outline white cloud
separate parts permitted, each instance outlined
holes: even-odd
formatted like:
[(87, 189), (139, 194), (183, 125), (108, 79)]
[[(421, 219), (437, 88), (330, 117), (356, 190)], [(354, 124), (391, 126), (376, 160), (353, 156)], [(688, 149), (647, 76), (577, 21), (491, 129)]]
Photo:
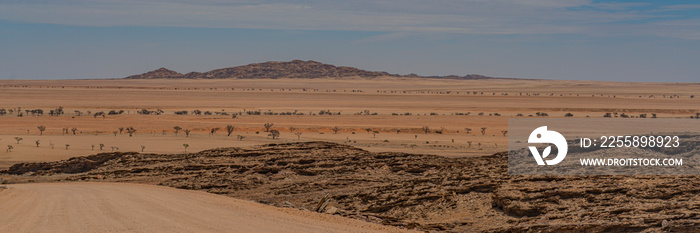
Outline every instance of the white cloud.
[(588, 0), (446, 0), (440, 1), (418, 0), (367, 0), (334, 2), (314, 0), (276, 1), (231, 1), (215, 0), (193, 1), (188, 0), (170, 1), (138, 1), (132, 0), (124, 1), (106, 0), (80, 1), (75, 0), (58, 3), (51, 1), (0, 1), (0, 19), (27, 22), (90, 26), (153, 26), (231, 28), (276, 29), (305, 30), (348, 30), (367, 31), (488, 34), (519, 34), (523, 35), (540, 34), (617, 34), (620, 27), (613, 24), (624, 21), (643, 19), (657, 16), (624, 10), (641, 4), (627, 3), (595, 4)]

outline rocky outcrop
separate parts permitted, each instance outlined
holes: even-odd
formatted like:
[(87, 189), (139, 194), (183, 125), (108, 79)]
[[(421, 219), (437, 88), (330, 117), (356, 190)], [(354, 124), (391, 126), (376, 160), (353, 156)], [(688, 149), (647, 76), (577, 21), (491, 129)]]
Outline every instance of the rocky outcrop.
[(179, 188), (205, 191), (282, 207), (303, 209), (425, 231), (466, 232), (692, 232), (700, 228), (700, 182), (694, 177), (672, 176), (510, 176), (507, 171), (507, 154), (503, 153), (482, 157), (457, 158), (389, 152), (376, 153), (341, 144), (322, 142), (302, 142), (285, 144), (273, 144), (251, 148), (221, 148), (186, 154), (172, 154), (108, 153), (49, 163), (27, 163), (14, 166), (4, 173), (21, 174), (10, 179), (37, 179), (44, 180), (93, 181), (100, 177), (106, 181), (157, 184)]
[(372, 78), (386, 76), (398, 76), (383, 72), (368, 71), (350, 67), (338, 66), (312, 61), (293, 60), (288, 62), (275, 62), (273, 61), (219, 69), (206, 72), (192, 72), (183, 75), (163, 68), (143, 74), (126, 77), (128, 79), (151, 79), (155, 78), (170, 79), (268, 79), (291, 78), (303, 78), (307, 79), (328, 78), (344, 78), (351, 77)]
[(186, 74), (182, 74), (163, 68), (142, 74), (127, 77), (124, 79), (274, 79), (287, 78), (308, 79), (331, 78), (338, 79), (351, 78), (401, 77), (414, 78), (449, 79), (489, 79), (493, 77), (472, 74), (463, 76), (452, 75), (450, 76), (419, 76), (415, 74), (404, 75), (404, 76), (377, 71), (368, 71), (352, 67), (338, 66), (332, 65), (310, 60), (309, 61), (293, 60), (294, 61), (282, 62), (272, 61), (261, 63), (257, 63), (240, 66), (218, 69), (205, 72), (191, 72)]
[(160, 68), (146, 73), (125, 77), (125, 79), (163, 79), (180, 78), (184, 75), (183, 74), (164, 68)]

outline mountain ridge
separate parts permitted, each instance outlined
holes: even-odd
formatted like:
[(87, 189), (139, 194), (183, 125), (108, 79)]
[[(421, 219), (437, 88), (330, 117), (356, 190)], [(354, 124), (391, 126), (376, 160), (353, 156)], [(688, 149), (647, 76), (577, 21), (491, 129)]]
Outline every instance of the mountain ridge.
[(335, 78), (341, 79), (358, 77), (363, 78), (394, 77), (424, 78), (439, 79), (490, 79), (495, 78), (486, 76), (473, 74), (462, 76), (453, 75), (445, 76), (421, 76), (414, 74), (405, 75), (391, 74), (387, 72), (379, 71), (369, 71), (360, 69), (353, 67), (331, 65), (311, 60), (306, 61), (300, 60), (293, 60), (291, 61), (271, 61), (217, 69), (206, 72), (191, 72), (184, 74), (161, 67), (155, 70), (140, 74), (126, 77), (123, 79), (276, 79), (285, 78), (308, 79)]

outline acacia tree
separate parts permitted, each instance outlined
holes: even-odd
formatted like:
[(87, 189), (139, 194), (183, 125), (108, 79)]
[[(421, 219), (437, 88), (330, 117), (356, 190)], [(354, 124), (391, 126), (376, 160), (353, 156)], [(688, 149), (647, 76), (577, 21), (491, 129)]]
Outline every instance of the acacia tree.
[(466, 133), (469, 134), (471, 134), (469, 133), (473, 130), (470, 128), (465, 128)]
[(279, 137), (280, 136), (280, 132), (277, 130), (273, 130), (275, 129), (271, 130), (270, 131), (268, 136), (272, 137), (272, 139), (275, 139)]
[(227, 136), (230, 136), (234, 130), (235, 128), (235, 126), (231, 125), (227, 125), (226, 128), (227, 132)]
[(184, 131), (186, 135), (186, 137), (189, 137), (191, 131), (188, 129), (184, 130)]
[(20, 140), (21, 141), (24, 139), (20, 137), (14, 137), (14, 138), (17, 142), (17, 144), (20, 144)]
[(129, 135), (129, 137), (132, 137), (135, 132), (137, 131), (136, 129), (132, 127), (128, 127), (127, 129), (126, 127), (126, 130)]
[(337, 134), (340, 129), (338, 126), (333, 127), (331, 130), (335, 133), (333, 134)]
[(275, 124), (272, 123), (266, 123), (264, 124), (265, 132), (270, 132), (271, 127)]
[(372, 128), (366, 128), (363, 130), (367, 131), (368, 135), (371, 131), (372, 133)]
[(293, 133), (296, 129), (294, 126), (290, 126), (289, 129), (289, 131)]
[(177, 133), (178, 134), (181, 129), (182, 131), (182, 128), (178, 126), (175, 126), (174, 128), (176, 137), (177, 137)]
[(119, 134), (122, 134), (124, 130), (124, 127), (120, 127), (118, 128), (119, 130)]
[(43, 135), (43, 133), (46, 129), (46, 127), (44, 126), (37, 126), (38, 130), (40, 131), (40, 135)]
[(295, 132), (297, 133), (293, 133), (298, 137), (298, 140), (300, 140), (300, 136), (302, 135), (302, 132)]
[(75, 127), (74, 127), (72, 128), (71, 129), (71, 130), (73, 134), (74, 135), (75, 135), (77, 130), (79, 130)]
[(218, 131), (220, 128), (218, 127), (214, 128), (212, 128), (210, 132), (212, 136), (213, 134), (214, 136), (214, 133)]
[(141, 152), (145, 152), (144, 151), (146, 147), (146, 146), (141, 145)]
[(487, 127), (482, 127), (481, 130), (481, 134), (484, 135), (485, 135)]
[(36, 140), (35, 143), (37, 148), (38, 148), (40, 144), (40, 140)]
[(10, 152), (11, 152), (14, 147), (11, 145), (7, 145), (7, 150), (5, 151), (9, 153)]
[(188, 146), (189, 148), (189, 144), (183, 144), (183, 146), (185, 150), (186, 153)]
[(427, 126), (423, 126), (421, 129), (423, 130), (425, 134), (428, 134), (430, 132), (430, 128)]

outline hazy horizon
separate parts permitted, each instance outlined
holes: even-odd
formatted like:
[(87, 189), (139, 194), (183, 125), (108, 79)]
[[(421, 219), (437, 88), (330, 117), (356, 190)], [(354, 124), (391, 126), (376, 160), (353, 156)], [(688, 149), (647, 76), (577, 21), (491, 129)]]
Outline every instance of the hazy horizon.
[(494, 77), (540, 79), (651, 82), (697, 82), (700, 67), (695, 64), (700, 56), (700, 4), (690, 1), (657, 2), (653, 1), (588, 1), (584, 0), (488, 1), (474, 0), (435, 2), (419, 0), (344, 1), (334, 2), (304, 0), (290, 1), (197, 1), (181, 0), (173, 2), (150, 1), (69, 1), (58, 4), (48, 1), (12, 1), (0, 1), (0, 79), (87, 79), (120, 78), (164, 67), (181, 73), (204, 72), (215, 69), (271, 61), (310, 60), (336, 65), (403, 75), (413, 73), (426, 76), (479, 74)]

